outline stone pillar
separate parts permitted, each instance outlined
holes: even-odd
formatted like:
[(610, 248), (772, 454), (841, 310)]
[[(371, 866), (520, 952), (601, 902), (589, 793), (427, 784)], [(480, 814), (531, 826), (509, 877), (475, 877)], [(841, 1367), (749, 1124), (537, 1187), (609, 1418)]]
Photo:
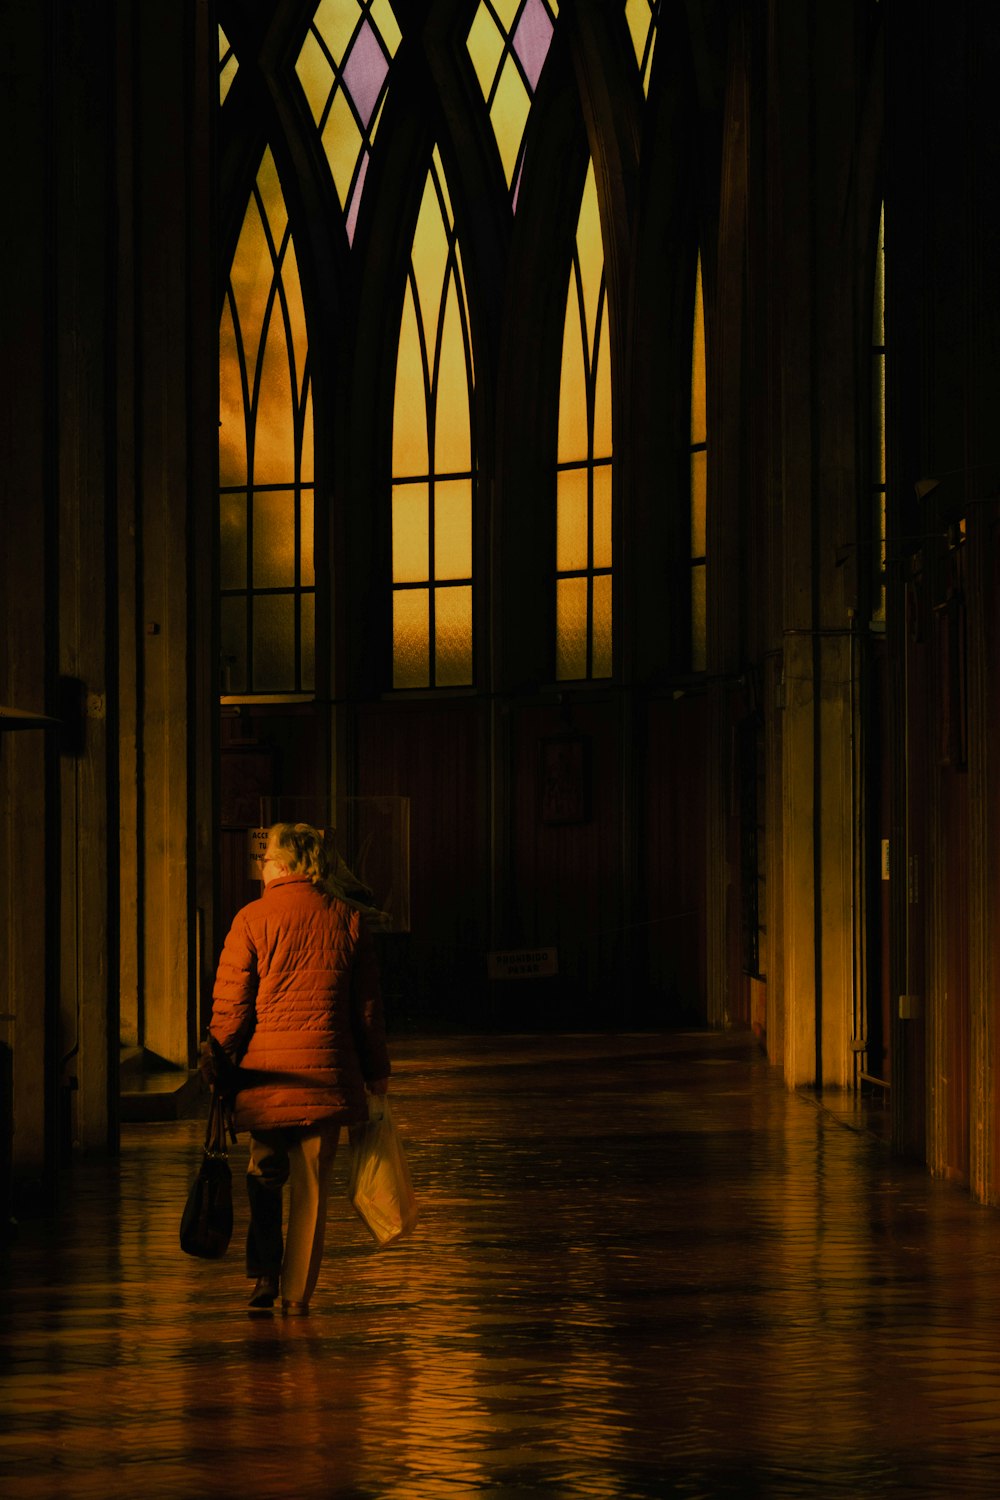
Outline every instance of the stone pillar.
[(852, 180), (858, 78), (854, 39), (842, 16), (811, 7), (775, 4), (769, 65), (769, 247), (773, 262), (770, 318), (778, 343), (772, 370), (778, 385), (772, 473), (780, 477), (780, 493), (770, 498), (783, 518), (781, 786), (784, 1038), (783, 1066), (787, 1084), (844, 1085), (852, 1080), (851, 1034), (855, 975), (851, 604), (841, 559), (855, 542), (858, 528), (857, 329), (868, 326), (857, 305), (861, 279), (856, 261), (857, 186)]
[(135, 73), (127, 96), (134, 172), (122, 225), (120, 252), (134, 301), (118, 310), (131, 335), (123, 350), (134, 384), (119, 386), (122, 432), (134, 432), (134, 490), (124, 485), (120, 503), (135, 519), (123, 527), (127, 577), (135, 595), (134, 641), (123, 654), (122, 698), (129, 713), (122, 751), (127, 774), (135, 735), (135, 797), (130, 782), (122, 806), (136, 826), (123, 822), (123, 902), (136, 890), (135, 928), (122, 937), (128, 972), (137, 974), (136, 1035), (149, 1051), (181, 1067), (192, 1063), (214, 953), (212, 913), (215, 759), (218, 676), (212, 597), (217, 429), (217, 300), (210, 170), (213, 73), (211, 59), (217, 51), (208, 4), (193, 0), (176, 7), (152, 9), (136, 1), (122, 10)]

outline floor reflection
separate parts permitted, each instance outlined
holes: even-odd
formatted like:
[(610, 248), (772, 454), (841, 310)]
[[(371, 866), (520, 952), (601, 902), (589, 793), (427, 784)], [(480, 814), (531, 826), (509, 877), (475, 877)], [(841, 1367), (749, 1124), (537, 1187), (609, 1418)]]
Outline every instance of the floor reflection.
[(121, 1162), (74, 1168), (51, 1222), (27, 1224), (7, 1257), (8, 1296), (0, 1310), (0, 1494), (6, 1497), (330, 1497), (414, 1500), (486, 1496), (632, 1497), (991, 1496), (1000, 1489), (1000, 1214), (891, 1157), (884, 1146), (786, 1091), (745, 1041), (728, 1035), (413, 1040), (396, 1046), (395, 1112), (407, 1141), (423, 1219), (412, 1240), (378, 1253), (345, 1202), (346, 1152), (338, 1159), (328, 1251), (311, 1319), (247, 1318), (241, 1262), (243, 1141), (236, 1150), (237, 1228), (225, 1263), (190, 1262), (177, 1249), (177, 1226), (202, 1127), (193, 1122), (126, 1126)]

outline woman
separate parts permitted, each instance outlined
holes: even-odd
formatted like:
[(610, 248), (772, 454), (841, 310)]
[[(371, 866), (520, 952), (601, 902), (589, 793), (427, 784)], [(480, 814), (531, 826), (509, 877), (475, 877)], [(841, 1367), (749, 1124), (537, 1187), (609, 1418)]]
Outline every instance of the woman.
[[(385, 1094), (390, 1071), (374, 949), (359, 910), (329, 893), (330, 864), (321, 833), (310, 825), (281, 823), (270, 828), (262, 871), (265, 889), (261, 897), (238, 912), (224, 945), (216, 977), (209, 1037), (235, 1065), (234, 1126), (250, 1132), (247, 1275), (258, 1279), (249, 1303), (252, 1310), (269, 1310), (280, 1295), (285, 1316), (307, 1315), (322, 1257), (329, 1177), (341, 1128), (368, 1118), (367, 1091)], [(287, 1233), (282, 1245), (281, 1191), (291, 1181)]]

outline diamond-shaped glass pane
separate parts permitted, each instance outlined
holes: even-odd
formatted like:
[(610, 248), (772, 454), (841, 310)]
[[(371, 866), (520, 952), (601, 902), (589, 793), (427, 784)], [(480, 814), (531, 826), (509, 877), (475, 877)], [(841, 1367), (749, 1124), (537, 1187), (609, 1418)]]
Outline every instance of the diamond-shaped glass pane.
[(526, 0), (513, 35), (513, 47), (524, 69), (530, 90), (534, 93), (547, 55), (554, 28), (552, 18), (542, 0)]
[(367, 129), (371, 121), (381, 91), (389, 71), (389, 64), (370, 23), (366, 17), (357, 35), (345, 62), (342, 74), (343, 81), (356, 107), (363, 127)]

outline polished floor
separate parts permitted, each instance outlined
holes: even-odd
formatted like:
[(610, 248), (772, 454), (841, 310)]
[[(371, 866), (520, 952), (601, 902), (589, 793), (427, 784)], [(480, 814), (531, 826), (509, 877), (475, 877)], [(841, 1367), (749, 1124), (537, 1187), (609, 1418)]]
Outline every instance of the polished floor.
[(423, 1218), (411, 1240), (378, 1251), (345, 1201), (346, 1153), (337, 1163), (328, 1248), (312, 1316), (303, 1321), (247, 1317), (239, 1240), (246, 1221), (241, 1178), (247, 1143), (234, 1147), (238, 1228), (224, 1262), (192, 1262), (177, 1249), (178, 1215), (200, 1151), (196, 1121), (126, 1125), (120, 1161), (75, 1166), (51, 1221), (26, 1223), (8, 1254), (0, 1324), (0, 1497), (94, 1497), (341, 1497), (345, 1500), (456, 1500), (460, 1497), (831, 1497), (1000, 1495), (1000, 1213), (892, 1158), (882, 1141), (785, 1089), (746, 1040), (729, 1034), (413, 1039), (397, 1044), (392, 1099), (406, 1139)]

